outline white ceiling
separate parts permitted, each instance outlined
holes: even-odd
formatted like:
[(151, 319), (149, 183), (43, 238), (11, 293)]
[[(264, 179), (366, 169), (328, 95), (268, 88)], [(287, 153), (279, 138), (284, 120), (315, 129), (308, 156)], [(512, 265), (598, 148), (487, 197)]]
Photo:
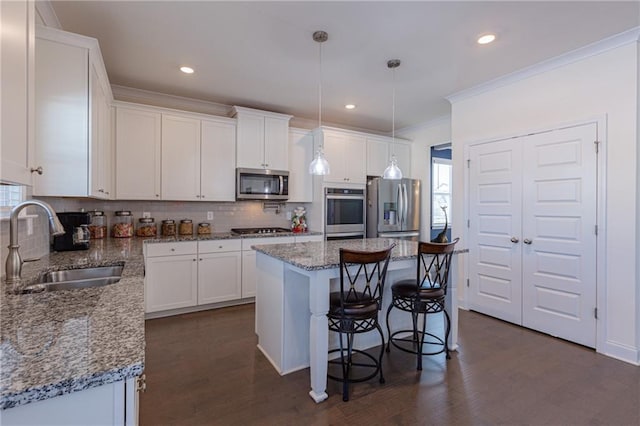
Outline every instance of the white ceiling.
[[(403, 64), (396, 70), (396, 128), (411, 126), (449, 114), (450, 106), (446, 96), (570, 51), (640, 25), (640, 4), (634, 1), (506, 2), (306, 2), (70, 1), (53, 1), (52, 5), (63, 29), (98, 38), (110, 80), (114, 84), (230, 105), (238, 105), (291, 114), (301, 118), (318, 119), (318, 44), (311, 39), (315, 30), (327, 30), (330, 39), (323, 44), (323, 122), (383, 132), (391, 131), (392, 72), (386, 66), (387, 59), (400, 58)], [(481, 46), (476, 43), (477, 35), (492, 31), (499, 37), (491, 45)], [(196, 69), (195, 74), (186, 75), (177, 70), (183, 64)], [(344, 110), (345, 103), (355, 103), (359, 107), (352, 111)]]

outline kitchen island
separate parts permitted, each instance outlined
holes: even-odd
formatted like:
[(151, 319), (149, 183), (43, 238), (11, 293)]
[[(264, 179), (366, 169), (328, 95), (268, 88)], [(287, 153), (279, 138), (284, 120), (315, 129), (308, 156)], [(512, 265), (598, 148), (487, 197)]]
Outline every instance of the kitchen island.
[[(390, 286), (395, 280), (415, 277), (417, 242), (384, 238), (326, 241), (292, 244), (256, 245), (258, 278), (256, 300), (256, 330), (259, 348), (278, 372), (284, 375), (310, 366), (310, 396), (318, 403), (326, 399), (328, 349), (338, 340), (329, 337), (327, 313), (329, 308), (329, 293), (339, 285), (339, 248), (367, 251), (383, 250), (395, 243), (389, 266), (380, 320), (382, 328), (386, 332), (386, 309), (390, 301)], [(457, 311), (456, 278), (455, 273), (451, 278), (445, 305), (451, 317), (451, 333), (449, 341), (449, 349), (457, 349)], [(410, 328), (411, 316), (394, 309), (391, 316), (392, 329)], [(381, 344), (373, 332), (356, 336), (356, 348), (366, 348)], [(454, 256), (452, 271), (456, 270), (456, 256)]]

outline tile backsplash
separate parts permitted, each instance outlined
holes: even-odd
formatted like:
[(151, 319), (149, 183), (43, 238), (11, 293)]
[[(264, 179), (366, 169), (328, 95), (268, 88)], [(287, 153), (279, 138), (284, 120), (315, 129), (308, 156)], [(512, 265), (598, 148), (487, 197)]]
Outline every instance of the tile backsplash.
[[(164, 201), (106, 201), (90, 199), (51, 197), (36, 197), (49, 203), (58, 212), (103, 210), (109, 226), (116, 210), (131, 210), (136, 222), (143, 216), (143, 212), (149, 212), (159, 225), (163, 219), (173, 219), (177, 221), (183, 219), (192, 219), (194, 223), (205, 222), (211, 223), (213, 232), (228, 232), (231, 228), (248, 227), (282, 227), (289, 228), (290, 222), (286, 213), (291, 212), (298, 206), (304, 206), (308, 209), (309, 205), (304, 203), (268, 203), (264, 209), (262, 202), (186, 202)], [(41, 257), (49, 252), (50, 244), (49, 227), (45, 212), (36, 207), (27, 207), (28, 217), (20, 219), (18, 233), (21, 257), (25, 259)], [(9, 219), (0, 219), (0, 238), (1, 242), (0, 253), (2, 261), (2, 277), (4, 274), (4, 263), (8, 254), (9, 234)], [(214, 220), (207, 220), (207, 212), (213, 212)]]
[[(142, 217), (144, 212), (148, 212), (158, 224), (165, 219), (173, 219), (177, 221), (184, 219), (192, 219), (195, 225), (200, 222), (210, 222), (214, 232), (228, 232), (231, 228), (246, 227), (290, 227), (290, 221), (287, 217), (286, 212), (291, 212), (300, 205), (307, 207), (304, 203), (267, 203), (267, 208), (263, 208), (263, 202), (250, 201), (236, 202), (188, 202), (166, 201), (105, 201), (89, 199), (85, 199), (50, 197), (38, 197), (50, 204), (57, 212), (86, 210), (87, 211), (100, 210), (104, 212), (110, 226), (115, 211), (124, 210), (131, 211), (135, 221)], [(207, 212), (213, 212), (214, 220), (207, 220)]]

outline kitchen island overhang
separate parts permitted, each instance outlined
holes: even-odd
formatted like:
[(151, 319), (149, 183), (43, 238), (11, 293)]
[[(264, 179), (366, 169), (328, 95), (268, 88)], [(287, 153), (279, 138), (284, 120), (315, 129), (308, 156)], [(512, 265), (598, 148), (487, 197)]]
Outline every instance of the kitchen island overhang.
[[(417, 242), (385, 238), (372, 239), (324, 241), (292, 244), (259, 245), (252, 247), (257, 251), (256, 262), (258, 272), (256, 302), (256, 333), (258, 337), (258, 347), (279, 373), (283, 375), (309, 367), (311, 388), (309, 395), (318, 403), (326, 399), (328, 349), (337, 343), (337, 336), (329, 336), (327, 313), (329, 309), (329, 293), (339, 285), (339, 249), (344, 248), (353, 250), (376, 251), (384, 249), (395, 243), (391, 255), (381, 313), (385, 312), (391, 300), (390, 287), (395, 280), (414, 277), (416, 269)], [(454, 256), (451, 279), (446, 298), (446, 308), (451, 318), (450, 351), (457, 348), (458, 325), (456, 283), (456, 256)], [(405, 328), (411, 324), (411, 316), (395, 310), (391, 316), (392, 330)], [(357, 336), (356, 345), (360, 350), (378, 345), (380, 341), (368, 333)], [(379, 317), (382, 328), (386, 331), (386, 320), (384, 313)], [(466, 252), (458, 249), (457, 253)]]

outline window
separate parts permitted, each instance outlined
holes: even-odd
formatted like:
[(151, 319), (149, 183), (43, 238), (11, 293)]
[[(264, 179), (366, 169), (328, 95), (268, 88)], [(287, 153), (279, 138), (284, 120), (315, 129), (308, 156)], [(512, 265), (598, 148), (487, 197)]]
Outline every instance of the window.
[[(449, 159), (434, 157), (432, 159), (432, 206), (431, 204), (432, 218), (431, 228), (443, 228), (447, 219), (449, 224), (451, 224), (452, 174), (452, 161)], [(444, 210), (446, 210), (446, 218)]]
[(4, 217), (8, 217), (12, 207), (16, 205), (25, 199), (25, 187), (21, 186), (16, 186), (10, 185), (0, 184), (0, 216)]

